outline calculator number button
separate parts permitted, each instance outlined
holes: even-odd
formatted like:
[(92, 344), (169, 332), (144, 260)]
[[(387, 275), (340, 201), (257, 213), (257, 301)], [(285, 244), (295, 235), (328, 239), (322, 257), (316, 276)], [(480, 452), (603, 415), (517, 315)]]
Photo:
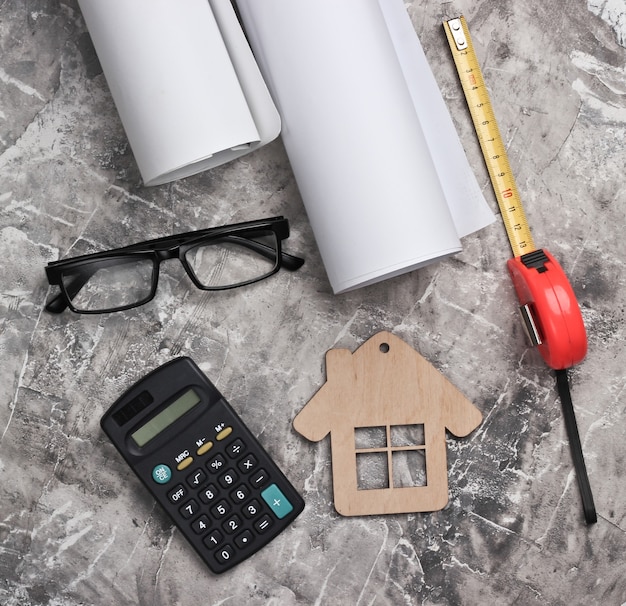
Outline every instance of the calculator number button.
[(226, 451), (229, 457), (236, 458), (240, 456), (245, 451), (245, 446), (244, 442), (240, 439), (236, 439), (229, 444), (226, 448)]
[(249, 493), (249, 489), (245, 485), (241, 485), (235, 490), (230, 494), (231, 499), (236, 503), (240, 503), (244, 501), (248, 497)]
[(247, 473), (253, 470), (256, 466), (258, 462), (256, 458), (251, 454), (246, 455), (240, 462), (239, 460), (238, 466), (241, 472)]
[(190, 525), (196, 534), (202, 534), (207, 531), (210, 527), (210, 521), (206, 515), (202, 515)]
[(233, 469), (229, 469), (220, 477), (218, 481), (223, 488), (227, 488), (232, 487), (235, 483), (238, 477)]
[(203, 539), (203, 542), (207, 548), (212, 549), (220, 545), (223, 541), (223, 535), (219, 530), (215, 529), (208, 536)]
[(258, 515), (261, 511), (261, 506), (259, 502), (255, 499), (248, 503), (244, 506), (242, 512), (244, 516), (250, 519)]
[(186, 519), (191, 518), (199, 512), (199, 507), (196, 501), (192, 499), (183, 505), (179, 510), (180, 514)]
[(227, 533), (232, 534), (239, 530), (242, 525), (242, 520), (238, 515), (234, 515), (226, 521), (222, 526)]
[(223, 499), (217, 503), (211, 510), (212, 515), (218, 519), (223, 517), (230, 511), (231, 507), (226, 500)]
[(219, 494), (217, 488), (212, 484), (207, 485), (199, 494), (200, 499), (203, 503), (208, 504), (215, 500)]
[(226, 564), (234, 555), (234, 550), (230, 545), (226, 545), (216, 552), (215, 557), (220, 564)]
[(181, 484), (178, 484), (173, 490), (168, 493), (169, 500), (173, 503), (179, 503), (182, 499), (186, 497), (188, 493), (185, 487)]
[(197, 469), (187, 477), (187, 483), (193, 488), (198, 488), (203, 484), (207, 477), (205, 472), (201, 469)]

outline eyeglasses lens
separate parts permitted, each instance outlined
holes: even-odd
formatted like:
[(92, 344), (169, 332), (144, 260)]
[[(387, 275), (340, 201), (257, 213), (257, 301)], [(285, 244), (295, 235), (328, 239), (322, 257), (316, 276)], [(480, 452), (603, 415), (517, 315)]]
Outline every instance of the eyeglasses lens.
[(196, 245), (186, 252), (185, 259), (200, 283), (204, 286), (210, 288), (216, 288), (234, 286), (266, 277), (274, 271), (277, 266), (277, 239), (274, 233), (270, 231), (250, 238), (237, 236), (226, 236)]
[(152, 289), (153, 260), (149, 259), (132, 257), (121, 257), (100, 260), (82, 265), (64, 272), (63, 279), (64, 288), (75, 308), (82, 311), (96, 311), (116, 309), (140, 303), (150, 297)]

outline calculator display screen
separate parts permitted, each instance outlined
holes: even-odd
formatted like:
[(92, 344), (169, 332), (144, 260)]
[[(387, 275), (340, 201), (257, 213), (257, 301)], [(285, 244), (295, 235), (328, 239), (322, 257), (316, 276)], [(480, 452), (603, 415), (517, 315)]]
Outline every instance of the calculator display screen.
[(143, 446), (171, 425), (200, 402), (201, 398), (193, 389), (189, 389), (180, 397), (167, 406), (166, 408), (137, 430), (130, 435), (139, 448)]

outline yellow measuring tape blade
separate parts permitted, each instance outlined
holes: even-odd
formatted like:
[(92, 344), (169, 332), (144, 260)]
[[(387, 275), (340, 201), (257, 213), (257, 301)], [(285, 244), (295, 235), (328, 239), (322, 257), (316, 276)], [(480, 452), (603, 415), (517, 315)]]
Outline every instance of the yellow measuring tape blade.
[(536, 250), (508, 158), (507, 151), (501, 136), (490, 99), (473, 46), (465, 18), (462, 17), (444, 22), (444, 28), (471, 115), (511, 247), (515, 257), (523, 255)]

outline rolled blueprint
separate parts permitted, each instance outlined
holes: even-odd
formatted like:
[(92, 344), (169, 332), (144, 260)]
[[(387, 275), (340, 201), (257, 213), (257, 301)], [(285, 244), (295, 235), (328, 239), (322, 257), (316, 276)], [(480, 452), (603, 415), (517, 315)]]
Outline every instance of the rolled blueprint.
[(334, 293), (340, 293), (385, 279), (445, 258), (461, 250), (460, 237), (481, 228), (494, 220), (477, 184), (402, 0), (319, 0), (304, 2), (289, 0), (237, 0), (246, 33), (282, 119), (282, 138)]
[(274, 139), (280, 133), (280, 119), (229, 0), (79, 0), (79, 4), (145, 185), (157, 185), (194, 174), (241, 156)]

